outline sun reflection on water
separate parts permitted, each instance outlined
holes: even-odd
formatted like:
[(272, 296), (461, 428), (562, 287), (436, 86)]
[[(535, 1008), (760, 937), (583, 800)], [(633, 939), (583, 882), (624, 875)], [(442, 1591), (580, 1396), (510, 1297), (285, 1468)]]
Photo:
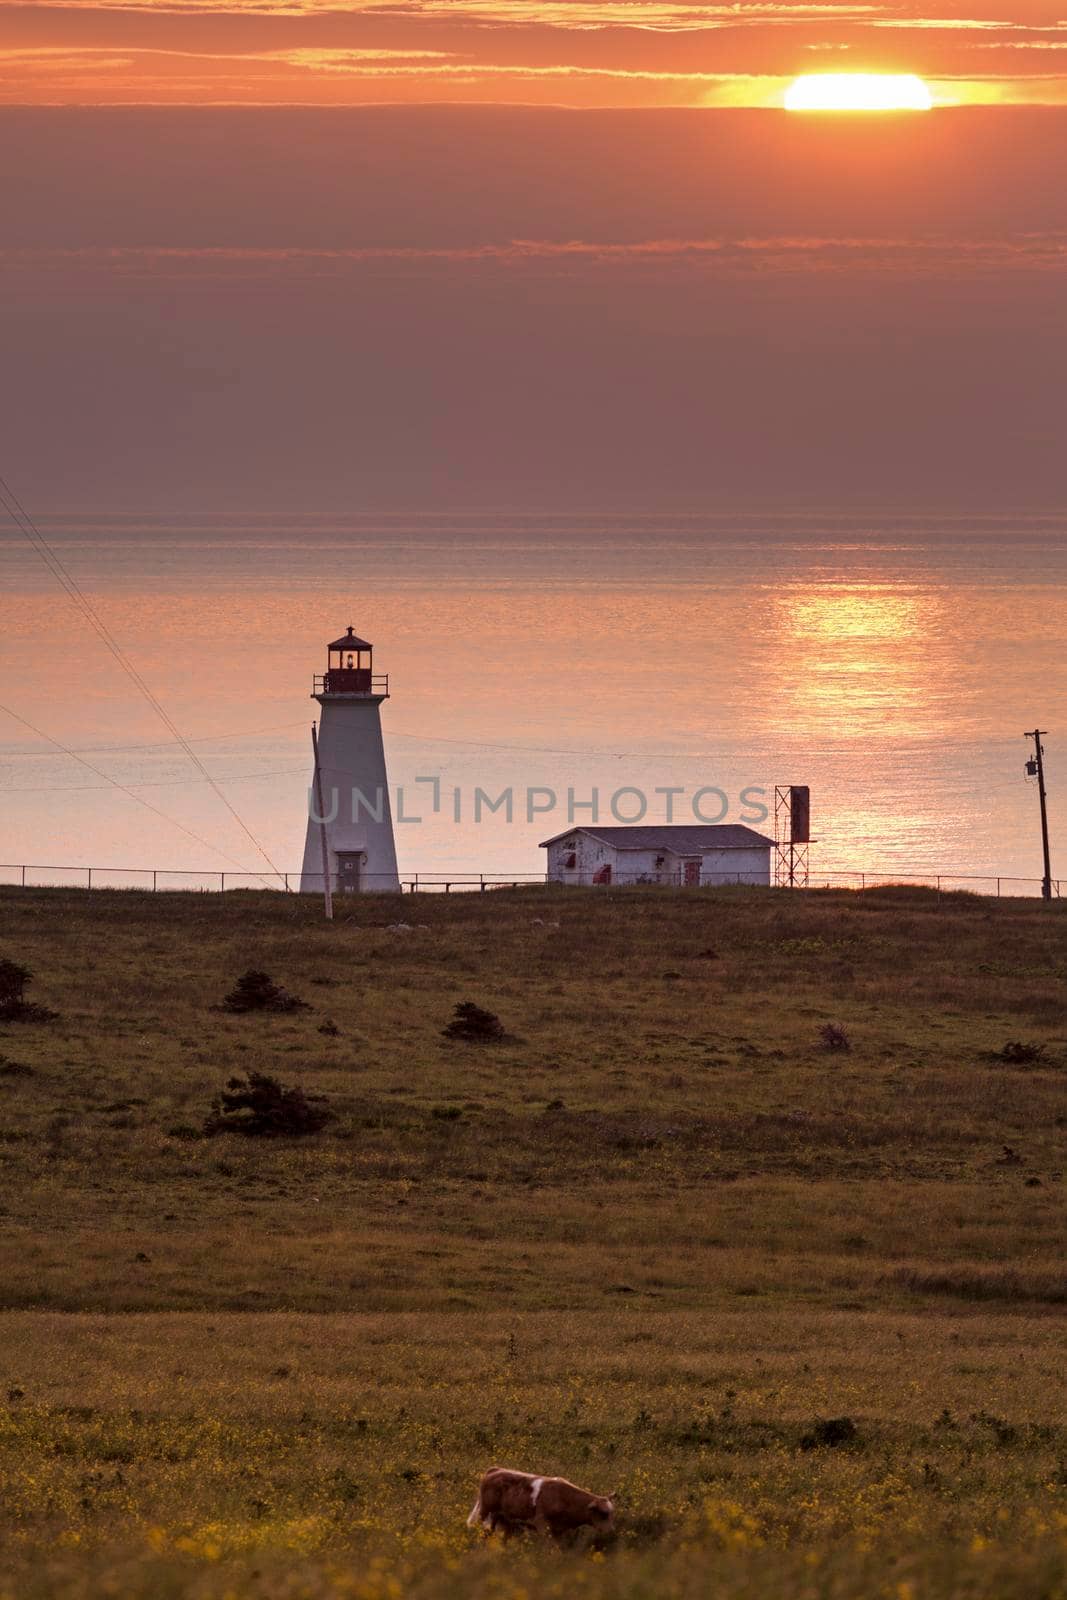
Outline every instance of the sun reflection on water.
[(805, 727), (815, 740), (831, 731), (836, 739), (864, 740), (877, 730), (880, 738), (920, 738), (932, 734), (939, 714), (940, 695), (934, 662), (946, 632), (944, 600), (934, 590), (874, 584), (817, 589), (789, 588), (773, 599), (768, 678), (773, 687), (775, 724), (784, 728)]

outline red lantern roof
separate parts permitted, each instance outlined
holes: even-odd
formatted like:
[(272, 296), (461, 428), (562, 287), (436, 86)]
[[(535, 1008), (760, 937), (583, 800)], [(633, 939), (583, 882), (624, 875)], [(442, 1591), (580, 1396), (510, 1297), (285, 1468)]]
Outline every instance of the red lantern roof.
[(372, 644), (356, 635), (350, 625), (345, 636), (332, 642), (328, 646), (328, 650), (332, 651), (372, 649)]

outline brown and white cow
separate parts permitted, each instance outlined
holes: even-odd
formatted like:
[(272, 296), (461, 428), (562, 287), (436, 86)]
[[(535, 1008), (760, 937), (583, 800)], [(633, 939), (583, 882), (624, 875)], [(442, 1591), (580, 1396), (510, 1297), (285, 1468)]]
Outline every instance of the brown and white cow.
[(507, 1535), (524, 1527), (558, 1538), (587, 1525), (599, 1533), (609, 1532), (614, 1525), (615, 1509), (612, 1497), (593, 1494), (560, 1477), (544, 1476), (494, 1466), (483, 1475), (477, 1499), (467, 1520), (469, 1527), (481, 1526), (491, 1533), (501, 1529)]

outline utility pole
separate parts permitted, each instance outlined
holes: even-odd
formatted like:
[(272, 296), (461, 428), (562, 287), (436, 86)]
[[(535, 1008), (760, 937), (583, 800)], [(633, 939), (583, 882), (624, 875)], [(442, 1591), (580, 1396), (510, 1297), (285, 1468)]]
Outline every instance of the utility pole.
[(1044, 778), (1042, 736), (1047, 730), (1034, 729), (1023, 736), (1034, 741), (1035, 755), (1026, 761), (1026, 771), (1029, 776), (1036, 776), (1038, 783), (1043, 851), (1044, 875), (1042, 885), (1042, 897), (1046, 900), (1051, 900), (1052, 893), (1049, 838), (1048, 829), (1046, 793)]
[(332, 890), (324, 805), (318, 749), (317, 730), (314, 722), (311, 727), (314, 764), (314, 787), (320, 837), (323, 880), (325, 919), (333, 920)]

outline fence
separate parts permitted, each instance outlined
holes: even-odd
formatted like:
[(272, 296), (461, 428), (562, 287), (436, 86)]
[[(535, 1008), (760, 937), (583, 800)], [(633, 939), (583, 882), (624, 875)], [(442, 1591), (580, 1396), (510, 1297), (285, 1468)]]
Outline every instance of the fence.
[[(941, 893), (959, 889), (992, 897), (1011, 896), (1041, 896), (1044, 880), (1039, 877), (945, 873), (878, 872), (867, 870), (841, 870), (828, 872), (811, 872), (807, 888), (842, 887), (864, 889), (893, 886), (932, 887)], [(1061, 897), (1061, 881), (1052, 878), (1051, 886), (1053, 898)]]
[[(239, 888), (294, 892), (300, 888), (300, 871), (286, 873), (81, 866), (61, 866), (36, 864), (0, 865), (0, 885), (24, 887), (73, 887), (85, 889), (132, 889), (153, 891), (222, 892)], [(843, 869), (812, 872), (808, 887), (866, 889), (898, 885), (935, 888), (939, 893), (960, 889), (987, 896), (1041, 896), (1042, 879), (1017, 876)], [(411, 893), (483, 892), (545, 883), (545, 873), (483, 873), (458, 870), (451, 873), (406, 872), (400, 875), (401, 891)], [(700, 887), (712, 887), (754, 882), (752, 875), (743, 873), (702, 874)], [(646, 875), (615, 874), (612, 887), (632, 887), (655, 883)], [(1062, 897), (1061, 881), (1053, 879), (1053, 897)], [(364, 875), (363, 886), (370, 891), (375, 887), (374, 878)], [(668, 885), (683, 887), (677, 876)], [(383, 880), (381, 887), (387, 887), (394, 880)], [(321, 878), (315, 892), (321, 892)]]
[[(34, 888), (129, 889), (148, 891), (223, 892), (240, 888), (289, 892), (300, 890), (301, 870), (285, 873), (258, 872), (86, 866), (62, 866), (39, 864), (0, 865), (0, 885)], [(401, 892), (484, 891), (544, 883), (544, 873), (471, 873), (458, 869), (454, 874), (416, 872), (400, 874)], [(382, 875), (377, 882), (372, 874), (362, 874), (361, 887), (369, 891), (392, 887), (397, 879)], [(313, 892), (322, 894), (322, 875), (315, 875)]]

